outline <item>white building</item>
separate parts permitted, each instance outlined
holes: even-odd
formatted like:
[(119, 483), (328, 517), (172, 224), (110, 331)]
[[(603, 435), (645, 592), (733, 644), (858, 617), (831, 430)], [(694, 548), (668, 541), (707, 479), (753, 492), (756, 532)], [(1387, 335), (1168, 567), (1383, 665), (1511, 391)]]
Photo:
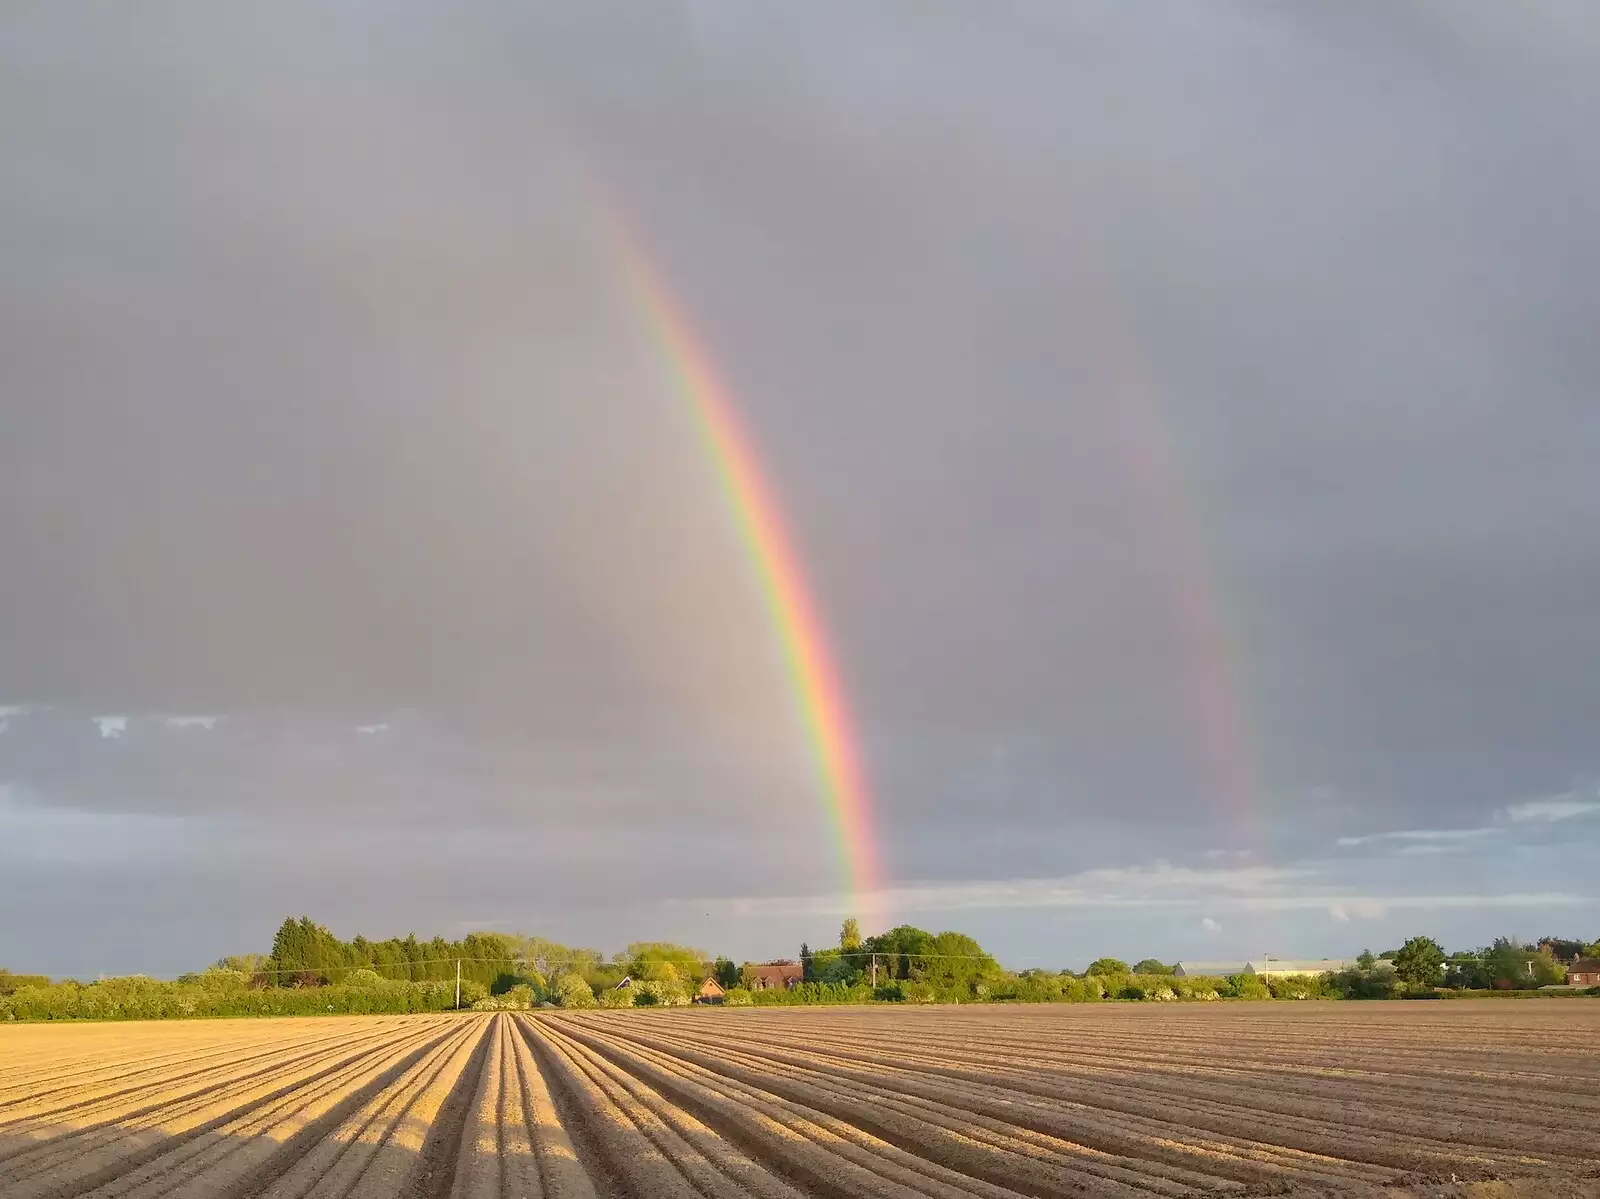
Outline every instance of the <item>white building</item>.
[[(1340, 971), (1356, 966), (1353, 961), (1338, 959), (1296, 960), (1268, 958), (1240, 961), (1190, 961), (1178, 963), (1174, 973), (1181, 977), (1207, 976), (1219, 977), (1237, 974), (1252, 974), (1267, 978), (1297, 975), (1318, 975)], [(1375, 965), (1379, 968), (1392, 968), (1392, 963), (1380, 959)]]

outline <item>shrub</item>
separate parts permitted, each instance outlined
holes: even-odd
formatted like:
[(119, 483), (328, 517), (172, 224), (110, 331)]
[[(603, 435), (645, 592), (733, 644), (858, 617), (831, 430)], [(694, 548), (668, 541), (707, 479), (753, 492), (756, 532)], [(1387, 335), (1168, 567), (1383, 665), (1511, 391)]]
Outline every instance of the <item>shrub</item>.
[(1122, 981), (1116, 993), (1118, 998), (1136, 1000), (1149, 1000), (1170, 1001), (1176, 999), (1177, 995), (1172, 986), (1176, 980), (1167, 975), (1133, 975)]
[(1253, 974), (1240, 973), (1226, 976), (1227, 993), (1234, 998), (1250, 1000), (1266, 1000), (1272, 997), (1271, 990), (1262, 978)]
[(908, 982), (901, 986), (903, 1001), (920, 1004), (931, 1004), (939, 1001), (939, 996), (932, 984), (925, 982)]
[(727, 988), (723, 1000), (723, 1006), (752, 1006), (752, 996), (749, 990), (739, 986)]
[(1319, 978), (1305, 975), (1280, 976), (1267, 979), (1267, 985), (1272, 998), (1282, 1000), (1288, 999), (1297, 1000), (1320, 998), (1324, 992)]
[(1215, 1001), (1228, 991), (1228, 985), (1225, 979), (1207, 976), (1172, 977), (1168, 982), (1176, 991), (1179, 998), (1184, 1000)]
[(636, 985), (634, 989), (637, 993), (634, 1001), (636, 1006), (646, 1003), (662, 1006), (686, 1006), (691, 1002), (683, 984), (675, 979), (650, 979)]
[(596, 1003), (593, 991), (583, 977), (574, 973), (569, 973), (558, 978), (552, 997), (564, 1008), (574, 1009), (595, 1007)]
[(631, 985), (618, 987), (612, 987), (602, 992), (599, 998), (599, 1006), (608, 1009), (617, 1009), (635, 1006), (635, 988)]
[[(480, 984), (473, 984), (478, 996), (469, 1006), (474, 1011), (512, 1011), (529, 1010), (533, 1005), (533, 993), (530, 984), (516, 984), (498, 995), (487, 994), (486, 989)], [(462, 988), (464, 1005), (466, 1002), (466, 992), (467, 982), (463, 979)]]

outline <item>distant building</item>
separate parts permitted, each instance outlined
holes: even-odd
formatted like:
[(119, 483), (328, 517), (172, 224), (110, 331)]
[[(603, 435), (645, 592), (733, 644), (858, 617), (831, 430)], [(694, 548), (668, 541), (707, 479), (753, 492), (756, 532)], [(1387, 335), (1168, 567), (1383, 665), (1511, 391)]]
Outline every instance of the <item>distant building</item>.
[[(1174, 973), (1180, 977), (1211, 976), (1220, 977), (1238, 974), (1256, 975), (1265, 978), (1299, 975), (1318, 975), (1336, 972), (1351, 968), (1357, 964), (1353, 961), (1338, 959), (1297, 960), (1264, 958), (1253, 960), (1179, 962)], [(1391, 962), (1381, 959), (1373, 964), (1376, 969), (1394, 969)]]
[(1249, 972), (1264, 977), (1281, 977), (1295, 975), (1318, 975), (1337, 972), (1348, 968), (1355, 963), (1338, 959), (1294, 960), (1264, 959), (1249, 963)]
[(1180, 962), (1176, 965), (1174, 973), (1179, 977), (1224, 977), (1229, 975), (1249, 973), (1249, 962), (1241, 960), (1236, 961), (1200, 961)]
[(1600, 958), (1580, 959), (1573, 961), (1567, 969), (1566, 981), (1568, 985), (1580, 987), (1600, 986)]
[(695, 1002), (706, 1003), (721, 1003), (725, 996), (725, 990), (714, 976), (708, 976), (701, 984), (695, 996)]
[(788, 989), (803, 981), (804, 969), (798, 962), (775, 962), (761, 965), (747, 965), (742, 968), (741, 975), (744, 985), (751, 990)]

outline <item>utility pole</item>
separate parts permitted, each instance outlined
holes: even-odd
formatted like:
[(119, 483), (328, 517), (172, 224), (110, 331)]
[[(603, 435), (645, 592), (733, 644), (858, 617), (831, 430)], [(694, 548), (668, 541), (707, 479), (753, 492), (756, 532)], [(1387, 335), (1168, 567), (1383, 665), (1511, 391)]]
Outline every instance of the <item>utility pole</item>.
[(459, 1011), (461, 1002), (461, 962), (459, 958), (455, 962), (456, 970), (455, 1007)]
[(876, 989), (876, 954), (873, 952), (871, 959), (871, 970), (872, 986)]

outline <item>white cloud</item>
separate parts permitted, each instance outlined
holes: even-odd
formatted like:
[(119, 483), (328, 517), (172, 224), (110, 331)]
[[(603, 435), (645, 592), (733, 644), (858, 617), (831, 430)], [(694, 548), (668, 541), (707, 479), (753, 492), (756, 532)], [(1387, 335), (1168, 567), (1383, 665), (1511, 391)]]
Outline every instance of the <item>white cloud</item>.
[(979, 909), (1124, 908), (1260, 912), (1327, 910), (1335, 919), (1376, 918), (1394, 910), (1600, 905), (1600, 898), (1567, 893), (1461, 894), (1457, 893), (1363, 894), (1350, 888), (1321, 883), (1315, 870), (1260, 867), (1201, 869), (1155, 865), (1090, 870), (1067, 877), (925, 883), (893, 887), (862, 895), (838, 893), (803, 896), (758, 896), (684, 900), (683, 904), (742, 917), (846, 915), (861, 911), (913, 914)]
[(1340, 836), (1336, 844), (1346, 847), (1386, 841), (1434, 843), (1467, 842), (1501, 833), (1503, 829), (1492, 826), (1458, 829), (1442, 829), (1404, 830), (1353, 836)]
[(201, 728), (209, 731), (214, 729), (219, 717), (211, 714), (181, 715), (174, 714), (164, 717), (164, 724), (169, 728), (176, 729)]
[(1561, 821), (1600, 812), (1600, 801), (1579, 799), (1571, 794), (1552, 798), (1529, 801), (1511, 805), (1505, 809), (1505, 815), (1513, 822), (1541, 821), (1546, 822)]
[(106, 715), (93, 717), (93, 721), (97, 725), (102, 739), (119, 739), (126, 733), (128, 722), (128, 717), (123, 715)]
[(390, 725), (386, 723), (376, 723), (362, 726), (357, 726), (356, 731), (363, 736), (378, 736), (386, 733), (390, 731)]
[(1433, 856), (1468, 852), (1474, 848), (1473, 842), (1465, 840), (1445, 842), (1421, 842), (1405, 844), (1399, 847), (1396, 852), (1400, 855), (1411, 856)]
[(1201, 921), (1201, 925), (1204, 930), (1209, 933), (1217, 933), (1221, 931), (1221, 924), (1209, 916), (1204, 916)]
[(26, 715), (31, 709), (26, 705), (0, 705), (0, 734), (4, 733), (9, 729), (11, 718)]

